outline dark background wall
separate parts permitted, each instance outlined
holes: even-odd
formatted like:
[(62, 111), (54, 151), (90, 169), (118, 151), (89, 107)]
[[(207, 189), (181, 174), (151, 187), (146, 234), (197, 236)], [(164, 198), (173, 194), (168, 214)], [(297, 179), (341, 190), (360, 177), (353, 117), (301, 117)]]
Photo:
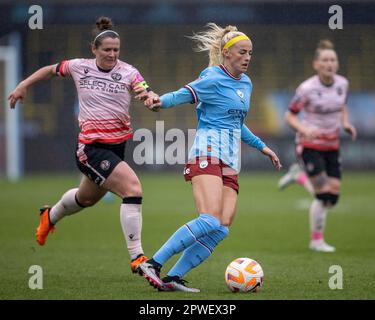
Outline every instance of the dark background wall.
[[(91, 39), (91, 29), (96, 18), (102, 15), (111, 16), (122, 39), (121, 59), (137, 67), (156, 92), (162, 93), (177, 89), (196, 78), (208, 62), (206, 55), (193, 52), (191, 42), (186, 36), (203, 29), (206, 23), (212, 21), (222, 25), (233, 24), (251, 37), (254, 45), (254, 54), (248, 73), (253, 82), (254, 89), (247, 123), (252, 130), (278, 151), (286, 164), (293, 162), (293, 132), (283, 124), (282, 115), (293, 92), (300, 82), (313, 74), (311, 63), (315, 47), (320, 39), (327, 38), (334, 42), (340, 61), (340, 74), (349, 78), (351, 94), (349, 104), (351, 115), (360, 133), (358, 141), (354, 144), (343, 136), (343, 151), (346, 167), (375, 169), (375, 32), (374, 3), (363, 1), (338, 1), (344, 12), (344, 30), (332, 30), (328, 28), (329, 6), (325, 1), (303, 1), (285, 2), (279, 1), (162, 1), (124, 1), (87, 1), (76, 3), (69, 1), (42, 1), (44, 20), (43, 30), (31, 30), (27, 27), (29, 2), (6, 2), (0, 4), (1, 34), (20, 33), (22, 38), (22, 72), (24, 77), (41, 67), (65, 59), (80, 57), (91, 57), (89, 46)], [(74, 151), (77, 132), (75, 87), (71, 80), (54, 79), (33, 87), (22, 110), (25, 145), (25, 166), (26, 172), (75, 170)], [(189, 105), (159, 113), (148, 112), (140, 103), (135, 102), (131, 108), (134, 129), (145, 128), (155, 131), (155, 120), (165, 120), (165, 129), (176, 128), (185, 130), (196, 127), (194, 105)], [(244, 147), (242, 164), (247, 170), (266, 166), (259, 155)], [(0, 143), (3, 135), (3, 108), (0, 113)], [(136, 143), (130, 142), (127, 161), (132, 162), (132, 149)], [(138, 169), (166, 169), (168, 166), (142, 166)], [(4, 35), (0, 44), (6, 43), (8, 39)], [(3, 67), (0, 63), (0, 75)]]

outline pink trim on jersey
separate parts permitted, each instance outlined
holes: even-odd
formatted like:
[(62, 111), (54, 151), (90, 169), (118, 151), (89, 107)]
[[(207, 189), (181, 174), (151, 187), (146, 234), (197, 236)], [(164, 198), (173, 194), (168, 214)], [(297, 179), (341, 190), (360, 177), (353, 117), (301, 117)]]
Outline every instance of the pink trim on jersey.
[(113, 69), (108, 72), (100, 71), (96, 64), (96, 59), (74, 59), (60, 62), (59, 73), (63, 76), (71, 75), (74, 80), (78, 94), (79, 106), (79, 119), (80, 132), (78, 138), (79, 142), (87, 144), (95, 142), (108, 143), (120, 143), (132, 137), (133, 133), (130, 120), (129, 109), (131, 101), (131, 92), (136, 84), (145, 80), (136, 68), (124, 62), (118, 60)]
[(81, 130), (78, 137), (79, 142), (88, 144), (94, 142), (94, 141), (104, 143), (119, 143), (128, 139), (132, 137), (132, 130), (130, 126), (130, 122), (123, 122), (117, 119), (111, 119), (109, 120), (89, 120), (80, 122), (80, 126)]
[(63, 77), (65, 77), (69, 75), (70, 75), (68, 67), (68, 60), (64, 60), (60, 62), (60, 66), (58, 72), (59, 75)]

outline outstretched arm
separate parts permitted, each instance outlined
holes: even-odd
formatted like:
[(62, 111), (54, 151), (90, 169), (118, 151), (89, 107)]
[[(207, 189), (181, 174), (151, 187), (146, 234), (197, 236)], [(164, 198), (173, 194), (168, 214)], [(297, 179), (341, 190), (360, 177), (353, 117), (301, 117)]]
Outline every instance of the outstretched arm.
[(243, 125), (241, 129), (241, 140), (243, 141), (250, 146), (255, 148), (262, 152), (265, 155), (269, 157), (272, 163), (278, 171), (282, 168), (282, 167), (281, 163), (278, 157), (274, 151), (273, 151), (268, 147), (266, 145), (262, 140), (251, 132), (249, 128), (245, 125)]
[(148, 108), (152, 110), (157, 111), (161, 108), (165, 109), (173, 107), (179, 105), (193, 102), (193, 97), (191, 93), (188, 89), (184, 88), (182, 88), (176, 91), (172, 92), (170, 92), (165, 94), (160, 97), (155, 96), (149, 98), (145, 100), (145, 104)]
[(26, 96), (28, 87), (40, 81), (49, 79), (56, 74), (56, 70), (57, 64), (53, 64), (55, 65), (51, 65), (43, 67), (38, 70), (31, 75), (27, 78), (19, 83), (12, 93), (9, 95), (8, 99), (10, 103), (10, 108), (14, 108), (18, 100), (19, 100), (23, 101)]

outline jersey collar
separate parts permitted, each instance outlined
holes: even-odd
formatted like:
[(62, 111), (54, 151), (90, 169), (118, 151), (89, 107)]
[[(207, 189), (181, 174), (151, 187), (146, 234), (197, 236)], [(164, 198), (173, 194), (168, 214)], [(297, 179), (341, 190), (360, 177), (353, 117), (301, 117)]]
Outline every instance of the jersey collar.
[(229, 71), (223, 64), (220, 64), (219, 66), (227, 75), (233, 79), (237, 80), (241, 80), (241, 77), (236, 77), (232, 74)]

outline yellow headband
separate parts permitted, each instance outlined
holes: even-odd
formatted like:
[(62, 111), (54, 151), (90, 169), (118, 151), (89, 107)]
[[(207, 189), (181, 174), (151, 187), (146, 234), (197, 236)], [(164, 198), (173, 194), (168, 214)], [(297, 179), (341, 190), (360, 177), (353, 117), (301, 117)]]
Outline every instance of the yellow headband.
[(223, 49), (226, 49), (232, 46), (236, 43), (243, 40), (250, 40), (250, 38), (245, 35), (239, 35), (241, 36), (237, 36), (231, 39), (224, 45)]

